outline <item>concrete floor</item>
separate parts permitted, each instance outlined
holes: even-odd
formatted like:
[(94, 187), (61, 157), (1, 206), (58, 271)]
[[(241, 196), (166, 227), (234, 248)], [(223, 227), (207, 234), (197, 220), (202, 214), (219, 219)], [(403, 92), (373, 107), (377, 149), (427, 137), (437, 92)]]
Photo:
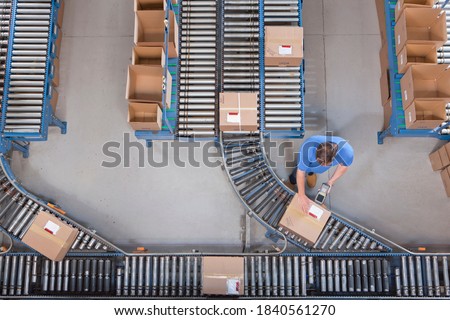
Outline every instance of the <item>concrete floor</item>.
[[(220, 167), (179, 168), (175, 165), (171, 148), (169, 165), (163, 168), (138, 168), (137, 147), (133, 148), (130, 168), (105, 169), (100, 164), (111, 160), (101, 152), (107, 141), (123, 142), (123, 133), (132, 133), (126, 122), (127, 104), (124, 98), (127, 66), (131, 61), (134, 19), (132, 1), (114, 0), (66, 0), (61, 61), (60, 99), (56, 115), (69, 122), (68, 135), (60, 135), (56, 129), (52, 129), (48, 143), (33, 143), (29, 160), (15, 155), (13, 170), (27, 188), (45, 197), (56, 200), (73, 218), (97, 231), (112, 242), (128, 248), (139, 245), (146, 245), (157, 251), (166, 249), (240, 250), (244, 210)], [(432, 172), (427, 155), (441, 143), (433, 139), (387, 138), (384, 145), (377, 145), (377, 131), (381, 129), (383, 118), (379, 92), (379, 69), (378, 54), (380, 43), (374, 0), (304, 0), (306, 79), (306, 110), (307, 136), (331, 131), (349, 140), (356, 152), (355, 161), (348, 173), (334, 188), (329, 203), (332, 209), (396, 242), (404, 244), (450, 244), (450, 200), (446, 197), (439, 174)], [(285, 161), (292, 161), (302, 141), (291, 141), (285, 157), (274, 156), (280, 176), (285, 178), (291, 169), (286, 167)], [(251, 223), (252, 244), (264, 241), (264, 229), (255, 223)], [(164, 149), (162, 143), (155, 143), (153, 150), (157, 159), (162, 159)], [(197, 148), (195, 152), (196, 159), (201, 159), (203, 149)], [(319, 182), (328, 179), (323, 174)], [(186, 149), (180, 153), (186, 157)]]

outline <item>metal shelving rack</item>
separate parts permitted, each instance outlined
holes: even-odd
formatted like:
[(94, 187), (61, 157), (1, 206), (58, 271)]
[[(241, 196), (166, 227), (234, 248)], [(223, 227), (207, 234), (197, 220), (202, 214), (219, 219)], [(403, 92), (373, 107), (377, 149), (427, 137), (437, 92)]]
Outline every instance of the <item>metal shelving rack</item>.
[(67, 123), (62, 121), (55, 116), (51, 103), (53, 96), (53, 92), (51, 82), (54, 76), (54, 61), (57, 49), (56, 42), (60, 31), (56, 24), (58, 16), (58, 12), (61, 5), (59, 0), (50, 0), (50, 7), (48, 33), (48, 38), (45, 58), (45, 69), (43, 85), (43, 98), (40, 122), (40, 126), (38, 130), (8, 130), (6, 127), (6, 122), (9, 104), (12, 65), (13, 61), (15, 40), (17, 15), (18, 5), (21, 0), (12, 0), (9, 34), (8, 52), (6, 61), (2, 107), (1, 122), (0, 126), (1, 130), (1, 134), (0, 153), (6, 153), (10, 148), (14, 148), (23, 152), (24, 156), (28, 157), (28, 150), (29, 142), (36, 141), (46, 141), (48, 136), (48, 126), (56, 126), (60, 128), (62, 134), (65, 134), (67, 129)]
[[(442, 140), (450, 140), (450, 134), (443, 134), (441, 130), (450, 127), (450, 122), (432, 130), (420, 129), (406, 129), (404, 111), (402, 105), (402, 98), (400, 85), (400, 81), (403, 75), (398, 73), (394, 31), (395, 21), (395, 11), (394, 11), (397, 0), (385, 0), (386, 30), (388, 42), (388, 50), (389, 68), (392, 108), (392, 114), (389, 126), (383, 131), (378, 132), (378, 143), (383, 145), (384, 138), (389, 136), (394, 137), (425, 137), (436, 138)], [(445, 8), (446, 2), (441, 6)]]
[[(162, 130), (158, 131), (139, 130), (134, 132), (137, 139), (141, 139), (146, 141), (147, 147), (151, 147), (154, 140), (175, 140), (175, 132), (177, 125), (177, 117), (178, 107), (177, 94), (178, 88), (179, 58), (168, 58), (168, 44), (170, 28), (170, 23), (167, 23), (165, 30), (165, 63), (164, 74), (170, 73), (172, 80), (171, 105), (166, 107), (166, 92), (165, 88), (163, 89), (162, 106), (162, 119), (163, 121)], [(167, 5), (166, 8), (165, 17), (166, 21), (169, 21), (170, 10), (174, 12), (176, 21), (179, 21), (179, 4), (172, 4), (172, 1), (166, 0)]]

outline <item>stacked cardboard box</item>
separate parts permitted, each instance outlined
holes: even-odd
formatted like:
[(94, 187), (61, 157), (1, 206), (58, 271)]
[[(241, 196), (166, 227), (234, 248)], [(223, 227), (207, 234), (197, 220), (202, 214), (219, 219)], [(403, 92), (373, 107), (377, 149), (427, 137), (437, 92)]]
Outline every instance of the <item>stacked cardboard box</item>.
[[(134, 4), (135, 16), (135, 27), (134, 38), (135, 46), (132, 52), (132, 64), (128, 69), (126, 96), (128, 102), (128, 122), (134, 130), (162, 130), (162, 113), (161, 108), (171, 108), (172, 77), (165, 67), (167, 54), (169, 58), (176, 58), (178, 54), (178, 25), (173, 11), (169, 11), (169, 18), (166, 22), (167, 0), (135, 0)], [(167, 53), (165, 49), (165, 35), (166, 23), (168, 24), (169, 32), (167, 39)], [(172, 4), (177, 2), (172, 0)], [(163, 92), (165, 90), (165, 100)]]
[(432, 167), (433, 171), (440, 171), (441, 176), (447, 196), (450, 197), (450, 143), (446, 144), (439, 149), (429, 155), (429, 157)]
[(450, 99), (450, 91), (445, 88), (450, 85), (450, 73), (446, 72), (448, 65), (437, 65), (437, 48), (441, 47), (447, 40), (446, 18), (445, 11), (433, 7), (434, 0), (399, 0), (395, 8), (395, 42), (399, 73), (405, 73), (400, 82), (406, 128), (413, 129), (433, 129), (446, 120), (446, 106)]

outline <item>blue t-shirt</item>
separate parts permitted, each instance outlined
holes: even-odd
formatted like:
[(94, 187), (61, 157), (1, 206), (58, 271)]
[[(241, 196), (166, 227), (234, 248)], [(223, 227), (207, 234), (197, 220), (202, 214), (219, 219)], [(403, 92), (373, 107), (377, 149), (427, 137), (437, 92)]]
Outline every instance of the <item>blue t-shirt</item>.
[[(349, 166), (352, 164), (354, 157), (354, 151), (350, 144), (342, 138), (334, 136), (312, 136), (304, 142), (300, 148), (297, 168), (305, 172), (320, 173), (324, 173), (332, 167), (340, 164), (344, 166)], [(316, 156), (317, 148), (321, 143), (330, 142), (338, 145), (338, 151), (330, 166), (323, 166), (318, 163)]]

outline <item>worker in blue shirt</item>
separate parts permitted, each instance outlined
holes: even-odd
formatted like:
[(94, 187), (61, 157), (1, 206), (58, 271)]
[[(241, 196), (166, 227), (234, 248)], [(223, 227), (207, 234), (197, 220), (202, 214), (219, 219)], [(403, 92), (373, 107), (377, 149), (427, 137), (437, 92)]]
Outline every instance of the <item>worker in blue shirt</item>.
[(297, 167), (289, 178), (290, 182), (295, 185), (298, 181), (298, 200), (303, 212), (307, 212), (312, 202), (305, 194), (305, 189), (304, 182), (306, 177), (306, 183), (309, 188), (314, 188), (317, 181), (317, 174), (323, 173), (337, 165), (337, 169), (327, 183), (331, 188), (337, 180), (347, 172), (348, 168), (353, 163), (354, 151), (350, 144), (342, 138), (335, 136), (312, 136), (304, 142), (300, 148)]

